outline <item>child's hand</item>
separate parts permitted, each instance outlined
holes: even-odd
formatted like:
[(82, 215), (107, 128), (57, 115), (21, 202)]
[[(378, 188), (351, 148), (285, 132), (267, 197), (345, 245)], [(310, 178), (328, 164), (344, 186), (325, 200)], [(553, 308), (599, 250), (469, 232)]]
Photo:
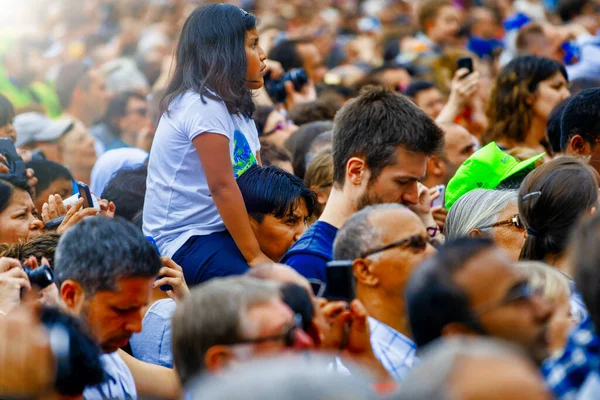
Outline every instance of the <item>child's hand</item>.
[(262, 253), (260, 253), (260, 255), (256, 257), (251, 260), (248, 260), (248, 264), (253, 268), (259, 266), (263, 264), (271, 264), (275, 261), (272, 260)]

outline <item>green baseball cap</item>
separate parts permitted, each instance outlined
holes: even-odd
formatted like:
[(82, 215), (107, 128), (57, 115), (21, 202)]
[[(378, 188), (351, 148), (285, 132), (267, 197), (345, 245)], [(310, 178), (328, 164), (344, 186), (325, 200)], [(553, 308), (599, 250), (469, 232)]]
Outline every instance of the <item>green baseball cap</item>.
[(504, 180), (528, 168), (535, 168), (535, 163), (543, 157), (545, 153), (540, 154), (536, 156), (520, 162), (512, 156), (504, 152), (497, 146), (495, 142), (491, 142), (477, 151), (459, 167), (456, 173), (448, 183), (445, 194), (445, 205), (448, 210), (462, 196), (472, 190), (480, 188), (485, 189), (494, 189)]

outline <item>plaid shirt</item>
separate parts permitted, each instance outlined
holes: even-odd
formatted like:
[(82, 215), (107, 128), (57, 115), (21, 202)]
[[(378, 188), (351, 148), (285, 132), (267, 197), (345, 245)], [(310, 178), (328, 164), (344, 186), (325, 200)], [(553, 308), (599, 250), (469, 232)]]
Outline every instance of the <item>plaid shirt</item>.
[(600, 338), (597, 334), (590, 318), (588, 317), (581, 322), (578, 326), (573, 329), (569, 335), (568, 341), (564, 351), (561, 355), (546, 360), (542, 366), (542, 371), (548, 385), (558, 399), (563, 400), (567, 400), (576, 399), (579, 391), (586, 380), (591, 374), (598, 373), (600, 365)]
[(418, 360), (415, 354), (416, 346), (412, 340), (385, 324), (369, 316), (370, 336), (370, 340), (375, 356), (382, 364), (388, 372), (396, 381), (401, 382), (409, 373)]

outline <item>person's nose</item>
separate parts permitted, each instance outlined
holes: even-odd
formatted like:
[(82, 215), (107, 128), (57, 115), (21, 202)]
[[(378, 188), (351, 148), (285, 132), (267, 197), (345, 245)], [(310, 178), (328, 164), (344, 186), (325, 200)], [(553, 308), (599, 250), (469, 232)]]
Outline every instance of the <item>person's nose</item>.
[(30, 223), (30, 230), (33, 231), (37, 231), (42, 230), (44, 226), (44, 222), (34, 217), (32, 217), (32, 219)]
[(416, 205), (419, 203), (418, 182), (414, 181), (407, 189), (402, 195), (401, 198), (401, 202), (404, 204), (409, 204)]
[(563, 87), (561, 90), (561, 101), (564, 100), (570, 96), (570, 92), (568, 88), (567, 87)]
[(267, 56), (265, 52), (261, 46), (260, 45), (258, 46), (259, 50), (259, 57), (261, 62), (264, 62), (267, 58)]
[(428, 243), (425, 250), (425, 257), (426, 259), (432, 256), (437, 253), (437, 249), (430, 243)]
[(139, 311), (133, 312), (127, 321), (125, 327), (125, 331), (133, 333), (137, 333), (141, 332), (142, 328), (142, 314), (140, 309)]
[(294, 237), (294, 244), (300, 238), (305, 231), (306, 229), (306, 225), (305, 223), (302, 223), (298, 224), (295, 230)]

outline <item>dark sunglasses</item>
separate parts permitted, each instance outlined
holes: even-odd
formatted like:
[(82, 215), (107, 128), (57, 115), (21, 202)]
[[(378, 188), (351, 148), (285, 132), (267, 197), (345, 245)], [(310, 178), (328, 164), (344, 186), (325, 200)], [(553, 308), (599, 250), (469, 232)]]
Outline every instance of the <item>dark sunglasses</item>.
[(287, 121), (281, 121), (278, 123), (277, 124), (274, 129), (271, 130), (263, 133), (261, 136), (267, 136), (272, 134), (280, 130), (286, 129), (289, 125), (293, 124), (293, 121), (289, 120), (285, 120)]
[(520, 229), (524, 229), (525, 227), (519, 215), (517, 214), (516, 213), (513, 217), (507, 220), (497, 222), (493, 224), (484, 226), (478, 227), (478, 229), (484, 229), (496, 227), (500, 226), (504, 226), (513, 225), (515, 228)]
[(438, 247), (438, 242), (428, 237), (426, 238), (419, 235), (415, 235), (408, 238), (374, 249), (366, 251), (360, 254), (360, 258), (365, 258), (371, 255), (391, 249), (397, 247), (403, 246), (407, 246), (416, 250), (424, 250), (428, 243), (435, 247)]
[(295, 343), (296, 331), (297, 329), (301, 329), (303, 321), (301, 314), (296, 314), (293, 322), (285, 326), (281, 334), (252, 339), (237, 340), (235, 344), (258, 344), (271, 341), (282, 341), (286, 347), (293, 347)]
[(521, 282), (510, 289), (503, 299), (497, 302), (492, 304), (486, 305), (475, 310), (475, 315), (479, 316), (496, 308), (518, 301), (525, 300), (530, 301), (533, 296), (540, 295), (540, 291), (536, 289), (531, 286), (526, 282)]

